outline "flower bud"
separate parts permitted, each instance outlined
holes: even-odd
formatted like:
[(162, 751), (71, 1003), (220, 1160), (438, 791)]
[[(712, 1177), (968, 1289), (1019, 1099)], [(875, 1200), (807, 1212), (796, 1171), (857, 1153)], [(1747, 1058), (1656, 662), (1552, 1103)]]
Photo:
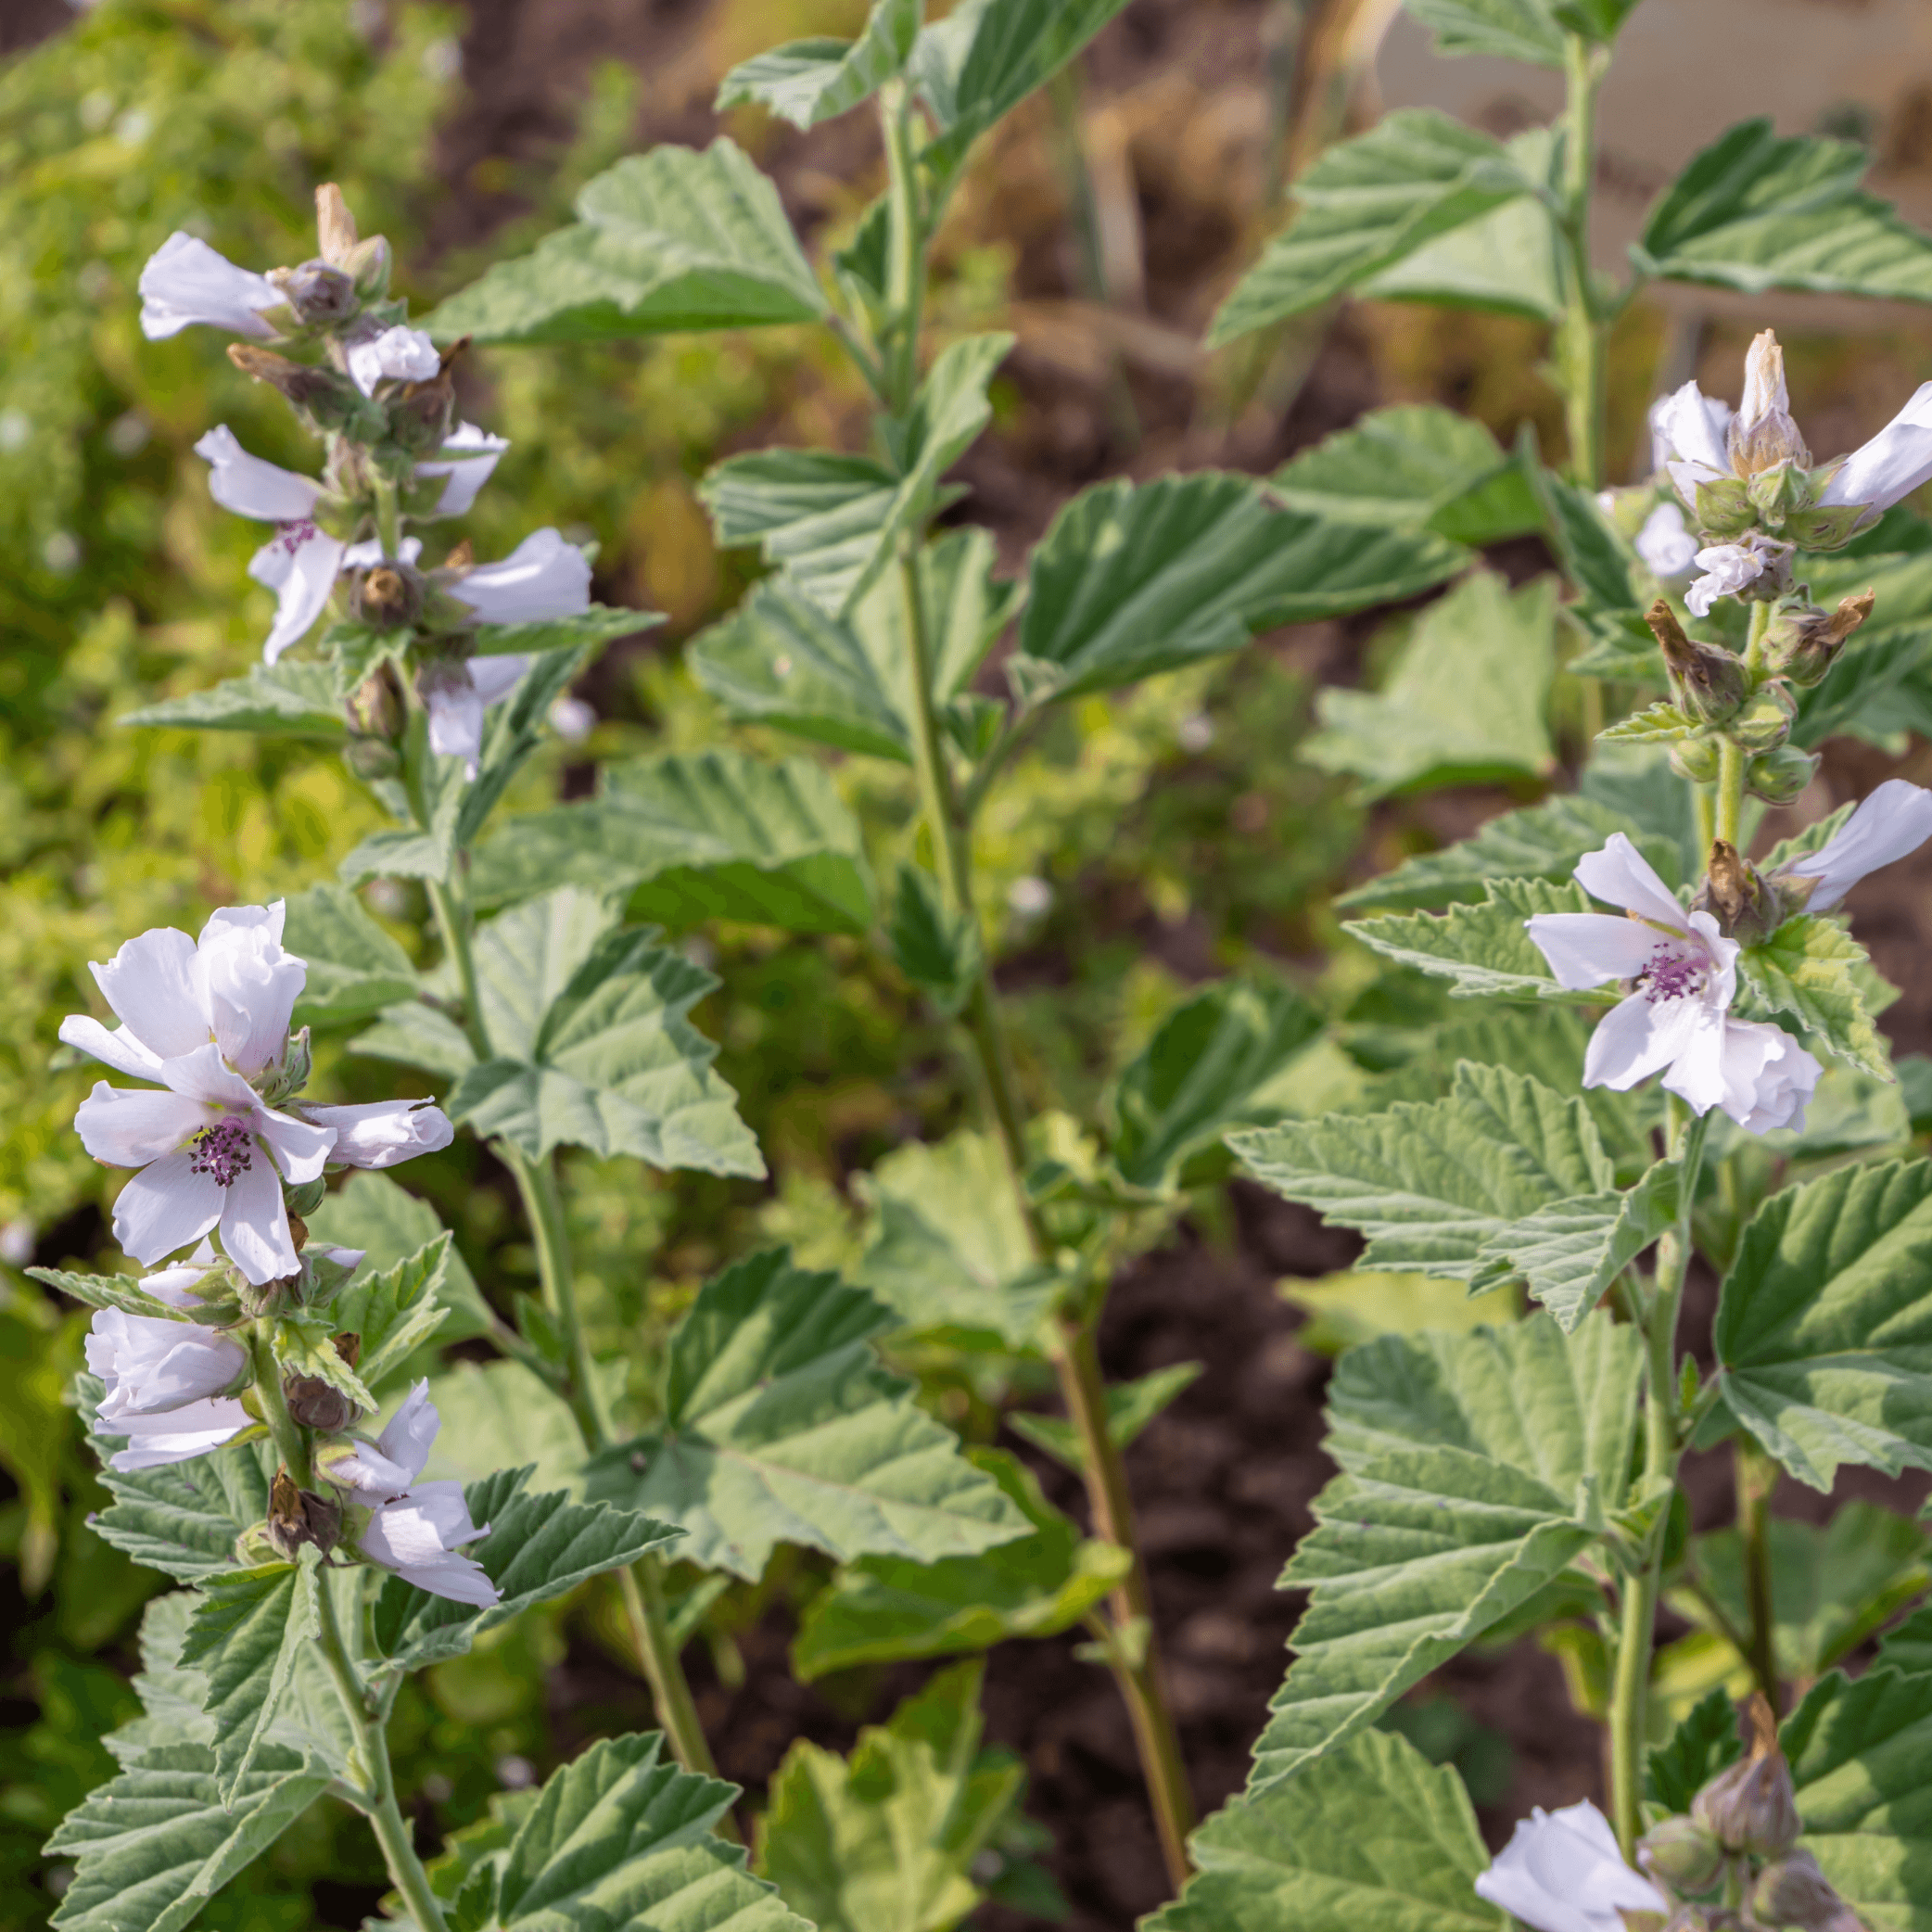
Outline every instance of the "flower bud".
[(1749, 1754), (1707, 1783), (1693, 1799), (1692, 1815), (1729, 1850), (1775, 1858), (1793, 1845), (1801, 1831), (1790, 1773), (1778, 1742), (1776, 1719), (1760, 1692), (1753, 1695), (1748, 1709), (1754, 1737)]
[(288, 1186), (285, 1191), (285, 1200), (287, 1212), (304, 1217), (319, 1208), (326, 1194), (326, 1179), (319, 1176), (312, 1181), (297, 1186)]
[(284, 1379), (284, 1393), (291, 1417), (302, 1426), (335, 1434), (348, 1428), (361, 1411), (350, 1397), (321, 1378), (292, 1375)]
[(1757, 518), (1745, 482), (1732, 477), (1700, 480), (1696, 487), (1693, 508), (1699, 527), (1710, 539), (1736, 540), (1756, 527)]
[(342, 268), (358, 243), (358, 228), (354, 218), (338, 185), (333, 182), (317, 185), (314, 195), (320, 256), (327, 264)]
[[(1783, 533), (1786, 539), (1807, 550), (1816, 552), (1836, 550), (1847, 543), (1871, 514), (1867, 505), (1820, 504), (1786, 515)], [(1814, 485), (1827, 480), (1824, 472), (1814, 473)]]
[(1719, 776), (1721, 766), (1721, 748), (1716, 739), (1700, 734), (1677, 741), (1670, 746), (1669, 758), (1671, 769), (1681, 777), (1697, 783), (1713, 783)]
[(1769, 683), (1755, 691), (1724, 728), (1726, 734), (1749, 752), (1768, 751), (1786, 741), (1796, 715), (1796, 701), (1780, 683)]
[(1801, 1928), (1801, 1932), (1860, 1932), (1860, 1921), (1827, 1881), (1811, 1852), (1795, 1849), (1761, 1870), (1750, 1895), (1753, 1918), (1767, 1926)]
[(251, 1082), (268, 1105), (278, 1106), (305, 1087), (312, 1070), (310, 1029), (305, 1026), (286, 1036), (280, 1055), (261, 1069)]
[(1801, 688), (1811, 688), (1822, 680), (1850, 634), (1870, 616), (1875, 601), (1873, 591), (1843, 599), (1835, 612), (1828, 613), (1811, 604), (1802, 590), (1781, 603), (1765, 635), (1765, 656), (1772, 668)]
[(1644, 1869), (1679, 1893), (1700, 1893), (1711, 1888), (1719, 1879), (1727, 1857), (1723, 1848), (1705, 1826), (1689, 1817), (1676, 1816), (1665, 1819), (1638, 1841), (1637, 1860)]
[(362, 737), (351, 739), (345, 752), (345, 758), (350, 769), (361, 779), (372, 782), (397, 777), (402, 769), (401, 757), (395, 746), (378, 738)]
[(318, 433), (358, 431), (380, 434), (380, 413), (373, 415), (354, 384), (337, 372), (325, 367), (298, 362), (252, 344), (237, 343), (229, 345), (229, 359), (246, 375), (274, 387)]
[(353, 277), (318, 259), (291, 269), (277, 269), (270, 272), (269, 280), (282, 291), (299, 322), (307, 325), (335, 326), (348, 321), (359, 311), (360, 304)]
[(1752, 477), (1748, 486), (1747, 496), (1759, 515), (1760, 527), (1768, 530), (1782, 530), (1788, 516), (1811, 509), (1814, 491), (1810, 471), (1786, 460)]
[(1758, 943), (1773, 932), (1785, 915), (1779, 895), (1731, 843), (1718, 839), (1711, 846), (1707, 877), (1694, 902), (1694, 909), (1711, 912), (1723, 934), (1747, 945)]
[(1815, 755), (1808, 754), (1787, 744), (1754, 756), (1747, 769), (1746, 781), (1748, 790), (1755, 795), (1773, 805), (1789, 804), (1799, 796), (1813, 777), (1819, 761)]
[(361, 242), (343, 263), (344, 271), (352, 276), (358, 291), (366, 301), (380, 301), (387, 296), (391, 268), (391, 248), (384, 236), (375, 235)]
[(1727, 430), (1727, 449), (1735, 474), (1751, 478), (1784, 463), (1810, 467), (1811, 455), (1791, 415), (1781, 348), (1773, 331), (1765, 330), (1754, 339), (1747, 355), (1745, 387), (1739, 407)]
[(264, 1531), (269, 1546), (286, 1560), (293, 1561), (302, 1544), (312, 1544), (327, 1556), (340, 1538), (343, 1514), (338, 1504), (311, 1491), (299, 1489), (285, 1468), (278, 1469), (272, 1485), (270, 1506)]
[(1646, 621), (1655, 635), (1685, 711), (1704, 723), (1723, 724), (1744, 705), (1749, 693), (1748, 676), (1740, 661), (1729, 651), (1687, 638), (1669, 604), (1659, 597), (1646, 613)]
[(402, 448), (420, 456), (439, 452), (451, 431), (455, 397), (451, 369), (456, 359), (467, 350), (470, 338), (465, 337), (442, 352), (439, 374), (426, 380), (405, 384), (398, 394), (388, 400), (390, 437)]
[(415, 572), (403, 565), (387, 561), (360, 573), (353, 578), (350, 598), (350, 612), (358, 620), (376, 629), (388, 629), (409, 625), (420, 615), (422, 604), (422, 584)]

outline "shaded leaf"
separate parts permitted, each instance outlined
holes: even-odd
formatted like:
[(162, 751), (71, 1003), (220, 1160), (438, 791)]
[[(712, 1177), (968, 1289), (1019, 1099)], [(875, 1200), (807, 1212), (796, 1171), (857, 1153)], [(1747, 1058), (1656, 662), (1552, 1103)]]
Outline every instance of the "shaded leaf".
[(1740, 988), (1749, 994), (1766, 1013), (1789, 1012), (1832, 1052), (1882, 1079), (1892, 1077), (1888, 1050), (1869, 1013), (1858, 975), (1869, 959), (1842, 919), (1803, 914), (1786, 922), (1763, 944), (1745, 947), (1736, 959)]
[(921, 867), (902, 863), (887, 936), (893, 959), (908, 980), (926, 993), (942, 1013), (956, 1014), (970, 996), (983, 968), (978, 922), (972, 910), (949, 910), (942, 902), (937, 880)]
[[(1194, 1362), (1175, 1364), (1130, 1381), (1111, 1383), (1106, 1388), (1107, 1435), (1115, 1447), (1123, 1451), (1198, 1378), (1204, 1365)], [(1013, 1431), (1076, 1473), (1085, 1473), (1087, 1460), (1079, 1431), (1069, 1418), (1027, 1411), (1009, 1410), (1004, 1420)]]
[[(364, 1251), (363, 1269), (374, 1273), (391, 1268), (432, 1244), (442, 1230), (435, 1210), (427, 1201), (410, 1194), (388, 1174), (357, 1171), (307, 1218), (312, 1240)], [(488, 1332), (490, 1313), (461, 1252), (452, 1243), (445, 1252), (437, 1298), (450, 1309), (449, 1320), (439, 1332), (446, 1343)], [(354, 1293), (359, 1284), (352, 1281), (347, 1293)]]
[(755, 103), (805, 131), (858, 107), (900, 70), (921, 29), (922, 0), (875, 0), (860, 38), (852, 42), (821, 38), (788, 43), (740, 64), (726, 76), (714, 104), (718, 113), (736, 105)]
[(287, 950), (307, 962), (307, 980), (295, 1011), (295, 1021), (320, 1025), (363, 1019), (392, 1004), (413, 998), (417, 991), (415, 969), (401, 947), (368, 915), (354, 894), (339, 884), (323, 883), (289, 897), (286, 904), (283, 942)]
[(157, 703), (121, 717), (121, 725), (238, 731), (340, 742), (347, 738), (347, 721), (336, 695), (333, 670), (324, 663), (286, 657), (275, 666), (255, 665), (244, 675), (203, 690)]
[(1479, 905), (1453, 905), (1441, 916), (1425, 913), (1353, 922), (1345, 932), (1385, 957), (1427, 973), (1453, 979), (1452, 998), (1498, 997), (1518, 999), (1557, 999), (1582, 1003), (1603, 1003), (1602, 994), (1578, 993), (1560, 987), (1524, 927), (1528, 917), (1545, 912), (1582, 912), (1595, 909), (1587, 895), (1573, 882), (1557, 883), (1535, 880), (1485, 881), (1486, 898)]
[(1405, 0), (1406, 10), (1435, 33), (1438, 47), (1445, 55), (1490, 55), (1560, 69), (1564, 59), (1563, 34), (1546, 0)]
[(228, 1446), (188, 1461), (136, 1472), (101, 1471), (100, 1480), (115, 1498), (111, 1506), (89, 1519), (96, 1533), (136, 1561), (184, 1581), (196, 1581), (234, 1566), (235, 1537), (266, 1516), (270, 1478), (278, 1461), (270, 1444), (253, 1443)]
[(1720, 1771), (1743, 1754), (1736, 1708), (1722, 1689), (1716, 1689), (1705, 1697), (1679, 1724), (1666, 1744), (1646, 1753), (1646, 1796), (1669, 1813), (1686, 1814), (1697, 1791)]

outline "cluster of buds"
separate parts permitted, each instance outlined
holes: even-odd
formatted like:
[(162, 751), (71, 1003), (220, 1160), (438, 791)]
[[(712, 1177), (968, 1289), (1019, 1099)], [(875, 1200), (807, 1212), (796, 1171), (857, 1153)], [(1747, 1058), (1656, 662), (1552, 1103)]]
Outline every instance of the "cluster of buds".
[(224, 425), (209, 432), (196, 447), (211, 466), (210, 493), (225, 509), (275, 527), (248, 570), (277, 595), (277, 613), (263, 649), (269, 664), (307, 637), (335, 599), (350, 628), (337, 642), (337, 670), (358, 688), (348, 707), (359, 769), (372, 779), (392, 773), (412, 696), (427, 711), (431, 750), (462, 758), (477, 776), (485, 709), (512, 690), (530, 663), (524, 654), (477, 655), (479, 625), (551, 621), (589, 608), (590, 564), (553, 528), (534, 533), (503, 562), (477, 566), (467, 543), (456, 545), (434, 569), (421, 566), (422, 540), (405, 529), (467, 514), (508, 443), (458, 419), (452, 369), (465, 344), (440, 350), (427, 334), (408, 325), (406, 302), (388, 298), (389, 252), (381, 236), (362, 240), (338, 188), (329, 184), (316, 191), (319, 256), (296, 267), (259, 273), (233, 265), (200, 240), (177, 233), (151, 259), (140, 278), (145, 332), (167, 337), (197, 323), (247, 336), (228, 350), (237, 368), (275, 388), (325, 446), (320, 477), (301, 476), (250, 455)]

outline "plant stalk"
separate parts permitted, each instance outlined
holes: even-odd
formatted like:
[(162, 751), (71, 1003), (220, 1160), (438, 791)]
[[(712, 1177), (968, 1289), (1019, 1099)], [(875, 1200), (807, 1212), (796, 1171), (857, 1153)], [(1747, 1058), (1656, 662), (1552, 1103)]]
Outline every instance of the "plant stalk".
[(280, 1367), (273, 1358), (271, 1322), (259, 1319), (254, 1325), (251, 1346), (256, 1395), (281, 1461), (299, 1488), (309, 1489), (314, 1481), (307, 1434), (295, 1421), (287, 1406)]
[(909, 410), (918, 387), (920, 326), (924, 303), (926, 273), (924, 221), (919, 205), (910, 98), (902, 83), (894, 83), (881, 92), (880, 109), (888, 165), (889, 228), (887, 288), (888, 338), (883, 347), (887, 400), (895, 413), (902, 415)]
[[(1742, 808), (1748, 755), (1727, 734), (1720, 739), (1720, 766), (1716, 787), (1714, 837), (1739, 847)], [(1772, 617), (1772, 604), (1761, 601), (1751, 604), (1748, 642), (1743, 660), (1745, 669), (1754, 677), (1761, 667), (1763, 642)]]
[(429, 881), (428, 893), (446, 955), (455, 962), (464, 1006), (464, 1033), (478, 1060), (490, 1058), (491, 1049), (482, 1010), (472, 944), (469, 909), (459, 874), (454, 883)]
[(1775, 1714), (1783, 1715), (1783, 1702), (1775, 1650), (1775, 1621), (1769, 1532), (1769, 1503), (1777, 1477), (1776, 1465), (1752, 1442), (1741, 1436), (1734, 1450), (1734, 1468), (1749, 1621), (1747, 1656), (1756, 1683)]
[(1566, 306), (1563, 323), (1566, 420), (1572, 473), (1579, 486), (1593, 491), (1602, 487), (1606, 358), (1608, 324), (1597, 299), (1589, 251), (1589, 219), (1595, 162), (1595, 125), (1597, 99), (1607, 68), (1602, 53), (1581, 35), (1570, 32), (1564, 43), (1567, 95), (1560, 229), (1566, 253)]
[(686, 1770), (716, 1777), (718, 1768), (708, 1746), (671, 1629), (664, 1594), (662, 1567), (655, 1556), (647, 1553), (619, 1577), (642, 1671), (652, 1687), (656, 1714), (680, 1763)]

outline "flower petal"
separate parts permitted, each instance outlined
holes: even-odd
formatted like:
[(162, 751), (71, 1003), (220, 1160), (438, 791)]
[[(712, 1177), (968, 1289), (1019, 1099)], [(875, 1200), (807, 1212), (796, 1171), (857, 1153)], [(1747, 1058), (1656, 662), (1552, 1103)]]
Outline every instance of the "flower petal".
[(1649, 515), (1633, 542), (1636, 553), (1649, 570), (1660, 579), (1671, 579), (1687, 574), (1694, 566), (1698, 544), (1686, 527), (1682, 508), (1675, 502), (1659, 503)]
[(182, 1149), (150, 1163), (130, 1179), (115, 1202), (111, 1231), (122, 1250), (147, 1266), (206, 1235), (222, 1218), (225, 1191), (209, 1175), (192, 1172), (193, 1150)]
[(1638, 914), (1640, 918), (1683, 932), (1690, 931), (1686, 915), (1674, 896), (1624, 833), (1612, 833), (1604, 848), (1579, 860), (1572, 874), (1593, 896)]
[(216, 1040), (229, 1063), (246, 1078), (251, 1078), (280, 1059), (286, 1047), (293, 1005), (306, 985), (306, 962), (284, 951), (267, 923), (217, 925), (211, 921), (198, 949), (197, 964)]
[(535, 621), (587, 610), (591, 572), (580, 551), (566, 541), (555, 528), (542, 528), (527, 537), (504, 561), (475, 568), (450, 588), (450, 594), (476, 610), (484, 622), (505, 623)]
[(454, 1129), (440, 1110), (428, 1100), (399, 1100), (348, 1106), (305, 1106), (301, 1111), (305, 1119), (335, 1131), (336, 1138), (329, 1157), (332, 1162), (365, 1169), (380, 1169), (451, 1145)]
[(244, 1078), (226, 1063), (220, 1046), (210, 1043), (164, 1062), (160, 1077), (174, 1093), (237, 1115), (253, 1116), (261, 1105), (259, 1096)]
[(471, 659), (467, 666), (471, 681), (486, 708), (509, 696), (527, 671), (533, 660), (530, 654), (505, 654)]
[(1725, 1099), (1727, 1086), (1724, 1071), (1726, 1020), (1722, 1010), (1705, 1003), (1684, 1001), (1684, 1006), (1695, 1006), (1693, 1021), (1661, 1083), (1666, 1090), (1679, 1095), (1699, 1117)]
[(1899, 413), (1873, 438), (1845, 458), (1819, 500), (1824, 505), (1866, 504), (1877, 511), (1891, 506), (1932, 477), (1932, 383), (1921, 385)]
[(331, 1156), (336, 1138), (334, 1128), (298, 1119), (277, 1110), (260, 1108), (252, 1125), (267, 1146), (275, 1164), (291, 1184), (300, 1185), (319, 1178)]
[(408, 1488), (421, 1474), (440, 1428), (439, 1413), (430, 1399), (427, 1378), (418, 1380), (380, 1435), (377, 1446), (384, 1456), (407, 1470), (408, 1481), (400, 1487)]
[(131, 1472), (174, 1463), (206, 1454), (221, 1446), (252, 1423), (252, 1418), (237, 1399), (215, 1398), (150, 1417), (130, 1417), (101, 1433), (128, 1436), (128, 1447), (109, 1456), (108, 1465), (118, 1472)]
[(221, 1235), (225, 1252), (250, 1282), (259, 1285), (296, 1273), (300, 1264), (288, 1222), (281, 1181), (269, 1162), (261, 1159), (237, 1172), (229, 1186), (222, 1189)]
[(474, 780), (478, 773), (485, 707), (481, 696), (466, 678), (454, 688), (439, 682), (426, 693), (429, 746), (437, 755), (464, 759), (468, 778)]
[(196, 945), (185, 934), (172, 928), (155, 928), (123, 943), (110, 961), (89, 967), (110, 1007), (145, 1047), (163, 1060), (185, 1054), (210, 1042), (210, 1029), (206, 1006), (195, 975)]
[(344, 542), (318, 529), (311, 522), (292, 523), (256, 553), (248, 569), (251, 578), (277, 592), (277, 614), (264, 644), (264, 661), (273, 665), (286, 650), (307, 635), (325, 608), (341, 570), (346, 549)]
[(99, 1081), (76, 1112), (75, 1126), (89, 1155), (107, 1165), (139, 1168), (173, 1153), (216, 1117), (213, 1110), (195, 1099), (161, 1089), (123, 1090)]
[(188, 325), (206, 324), (261, 338), (274, 333), (258, 311), (282, 307), (285, 298), (267, 277), (238, 267), (199, 238), (178, 230), (170, 236), (145, 264), (137, 286), (143, 300), (140, 321), (144, 335), (150, 339), (168, 338)]
[(446, 439), (436, 460), (416, 464), (415, 475), (422, 479), (442, 477), (447, 479), (433, 514), (439, 516), (455, 516), (466, 514), (493, 471), (502, 453), (509, 448), (507, 439), (489, 435), (476, 426), (464, 422)]
[(346, 353), (348, 372), (365, 396), (372, 396), (378, 384), (386, 380), (422, 382), (434, 378), (440, 371), (441, 360), (433, 341), (426, 333), (400, 324), (386, 329), (369, 340), (355, 343)]
[(1586, 1049), (1583, 1086), (1604, 1086), (1617, 1091), (1626, 1090), (1672, 1063), (1689, 1039), (1703, 1004), (1693, 998), (1653, 1001), (1646, 992), (1638, 992), (1622, 1000), (1598, 1022)]
[(116, 1070), (137, 1078), (159, 1079), (162, 1061), (124, 1025), (111, 1033), (89, 1015), (70, 1015), (63, 1020), (57, 1035), (61, 1041), (91, 1055)]
[(1806, 910), (1818, 913), (1837, 907), (1855, 884), (1869, 873), (1907, 856), (1932, 836), (1932, 792), (1899, 778), (1883, 782), (1862, 803), (1844, 826), (1824, 847), (1781, 869), (1786, 874), (1820, 882), (1807, 902)]
[(1537, 914), (1524, 922), (1532, 939), (1545, 957), (1560, 986), (1579, 991), (1609, 981), (1637, 977), (1662, 941), (1656, 928), (1640, 922), (1607, 914)]
[(1721, 1105), (1740, 1127), (1757, 1135), (1781, 1128), (1802, 1129), (1807, 1109), (1824, 1069), (1818, 1061), (1781, 1028), (1767, 1023), (1730, 1021), (1725, 1032), (1723, 1064), (1726, 1090)]
[(248, 453), (224, 424), (209, 430), (195, 446), (195, 451), (211, 464), (208, 486), (215, 502), (232, 512), (257, 520), (284, 524), (303, 522), (311, 515), (321, 487), (314, 479), (283, 468)]

